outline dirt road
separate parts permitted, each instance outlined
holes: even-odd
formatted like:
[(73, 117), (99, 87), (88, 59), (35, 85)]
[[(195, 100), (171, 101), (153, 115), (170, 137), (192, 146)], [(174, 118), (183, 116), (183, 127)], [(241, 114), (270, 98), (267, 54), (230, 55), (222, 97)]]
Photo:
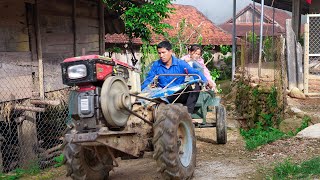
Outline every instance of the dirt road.
[[(269, 168), (277, 162), (280, 162), (287, 158), (289, 158), (297, 162), (308, 159), (315, 156), (320, 156), (320, 139), (308, 139), (294, 138), (279, 140), (270, 144), (261, 147), (254, 151), (248, 151), (244, 149), (244, 142), (239, 134), (238, 130), (228, 130), (228, 143), (224, 145), (219, 145), (214, 142), (215, 138), (215, 128), (208, 128), (206, 129), (196, 129), (197, 141), (197, 164), (194, 175), (193, 180), (206, 180), (217, 179), (221, 180), (230, 179), (237, 179), (241, 180), (248, 179), (264, 179), (266, 175), (261, 173), (261, 170), (264, 171)], [(161, 179), (161, 175), (157, 171), (157, 167), (155, 162), (152, 158), (152, 154), (147, 154), (144, 158), (140, 159), (126, 160), (118, 160), (119, 166), (110, 172), (110, 180), (148, 180)], [(39, 179), (71, 180), (71, 178), (65, 177), (66, 171), (64, 166), (59, 168), (53, 168), (36, 176), (25, 177), (20, 179), (32, 180)]]
[[(228, 134), (229, 142), (225, 145), (218, 145), (215, 143), (209, 143), (201, 141), (197, 141), (197, 164), (193, 180), (225, 179), (247, 179), (251, 177), (255, 174), (255, 169), (249, 157), (250, 156), (243, 148), (242, 140), (239, 137), (237, 131), (229, 130)], [(145, 180), (161, 179), (160, 175), (157, 171), (157, 167), (151, 156), (148, 156), (143, 159), (136, 160), (122, 161), (120, 163), (120, 167), (115, 169), (115, 171), (110, 173), (110, 179), (115, 180), (124, 180), (122, 179), (134, 180), (138, 179)], [(212, 142), (215, 132), (213, 128), (207, 128), (205, 129), (197, 129), (196, 132), (197, 136), (202, 135), (202, 138)]]
[[(196, 129), (196, 134), (199, 139), (200, 136), (203, 141), (197, 140), (197, 164), (193, 179), (196, 180), (223, 179), (257, 179), (254, 177), (258, 176), (255, 171), (254, 161), (251, 160), (249, 152), (244, 149), (243, 142), (237, 130), (228, 130), (228, 143), (225, 145), (219, 145), (214, 142), (215, 138), (215, 128), (208, 128), (204, 129)], [(152, 158), (152, 154), (147, 154), (144, 158), (132, 160), (119, 160), (119, 166), (110, 172), (110, 180), (148, 180), (161, 179), (161, 175), (157, 171), (157, 167), (155, 162)], [(72, 180), (70, 178), (65, 177), (65, 170), (61, 168), (60, 176), (52, 179), (61, 180)], [(204, 141), (209, 141), (209, 143)]]

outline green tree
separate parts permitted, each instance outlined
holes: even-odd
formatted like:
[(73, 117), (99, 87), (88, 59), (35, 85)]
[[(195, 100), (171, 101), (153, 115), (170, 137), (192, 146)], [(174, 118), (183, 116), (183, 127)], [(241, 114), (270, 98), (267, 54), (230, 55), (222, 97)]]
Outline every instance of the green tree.
[(191, 40), (196, 40), (198, 44), (202, 44), (201, 28), (202, 29), (201, 23), (199, 26), (195, 27), (191, 24), (186, 21), (186, 19), (182, 19), (179, 23), (179, 27), (176, 35), (172, 36), (168, 36), (166, 33), (165, 38), (167, 39), (172, 43), (173, 47), (173, 52), (175, 53), (177, 57), (181, 57), (189, 52), (187, 46), (191, 44)]
[(140, 38), (144, 41), (149, 41), (151, 37), (152, 32), (155, 32), (157, 34), (165, 34), (164, 29), (172, 27), (168, 24), (162, 22), (162, 20), (168, 17), (168, 14), (172, 12), (174, 8), (169, 8), (170, 0), (152, 0), (148, 3), (134, 3), (134, 1), (120, 0), (103, 0), (108, 10), (114, 11), (118, 13), (125, 24), (125, 32), (131, 40), (133, 37)]

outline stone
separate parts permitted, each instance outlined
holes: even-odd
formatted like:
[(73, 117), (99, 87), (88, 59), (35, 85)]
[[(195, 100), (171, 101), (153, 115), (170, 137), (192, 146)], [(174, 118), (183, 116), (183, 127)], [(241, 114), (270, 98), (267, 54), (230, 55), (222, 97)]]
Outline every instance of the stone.
[(302, 118), (307, 114), (305, 112), (300, 109), (296, 107), (291, 107), (290, 109), (293, 114), (300, 118)]
[(307, 99), (306, 98), (305, 94), (296, 87), (294, 87), (294, 89), (293, 87), (288, 95), (293, 98), (303, 99)]
[(279, 125), (279, 130), (280, 130), (285, 133), (287, 133), (291, 131), (293, 132), (297, 131), (295, 130), (300, 127), (302, 123), (302, 119), (300, 118), (290, 117), (292, 118), (288, 118), (282, 121), (281, 122)]
[(253, 88), (258, 86), (258, 84), (254, 83), (250, 83), (250, 86), (253, 87)]
[(251, 77), (250, 81), (254, 83), (259, 83), (260, 82), (260, 78), (258, 76), (255, 76)]
[(320, 139), (320, 123), (313, 125), (306, 128), (301, 131), (297, 134), (297, 137), (304, 138), (313, 138)]

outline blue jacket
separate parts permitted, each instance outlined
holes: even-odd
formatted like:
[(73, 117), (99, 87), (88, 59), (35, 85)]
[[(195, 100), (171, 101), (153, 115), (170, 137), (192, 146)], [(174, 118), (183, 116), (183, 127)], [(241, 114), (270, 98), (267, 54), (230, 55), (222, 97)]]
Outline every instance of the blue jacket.
[[(204, 82), (208, 82), (205, 76), (199, 71), (191, 67), (188, 63), (173, 56), (172, 57), (172, 64), (169, 69), (167, 69), (160, 59), (154, 62), (145, 80), (142, 84), (141, 86), (142, 90), (146, 88), (153, 80), (153, 79), (156, 75), (163, 74), (186, 74), (185, 68), (186, 70), (187, 68), (188, 74), (198, 74)], [(170, 83), (174, 78), (177, 78), (173, 83), (169, 85), (169, 87), (181, 84), (185, 82), (185, 76), (159, 76), (158, 83), (159, 81), (159, 86), (163, 88), (164, 87)], [(196, 78), (198, 77), (193, 77)]]

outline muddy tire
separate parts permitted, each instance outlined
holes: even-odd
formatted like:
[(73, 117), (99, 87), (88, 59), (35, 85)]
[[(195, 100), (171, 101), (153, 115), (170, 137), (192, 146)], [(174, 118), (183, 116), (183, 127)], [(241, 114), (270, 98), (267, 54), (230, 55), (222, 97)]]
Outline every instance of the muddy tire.
[(226, 110), (224, 106), (220, 105), (221, 106), (217, 106), (216, 111), (216, 129), (217, 143), (220, 144), (226, 144), (227, 142), (227, 135), (226, 118)]
[(98, 180), (107, 180), (109, 175), (109, 172), (112, 168), (112, 160), (109, 156), (108, 154), (101, 154), (100, 152), (100, 158), (103, 162), (99, 161), (99, 159), (96, 154), (95, 151), (72, 143), (67, 143), (65, 147), (63, 152), (67, 169), (67, 176), (71, 176), (72, 179), (77, 180), (87, 180), (91, 179)]
[(187, 108), (179, 104), (160, 104), (156, 112), (155, 122), (153, 126), (154, 133), (153, 140), (154, 149), (154, 153), (153, 157), (157, 162), (159, 168), (158, 170), (162, 175), (166, 179), (191, 179), (195, 169), (196, 161), (196, 141), (194, 129), (190, 115), (188, 113)]

